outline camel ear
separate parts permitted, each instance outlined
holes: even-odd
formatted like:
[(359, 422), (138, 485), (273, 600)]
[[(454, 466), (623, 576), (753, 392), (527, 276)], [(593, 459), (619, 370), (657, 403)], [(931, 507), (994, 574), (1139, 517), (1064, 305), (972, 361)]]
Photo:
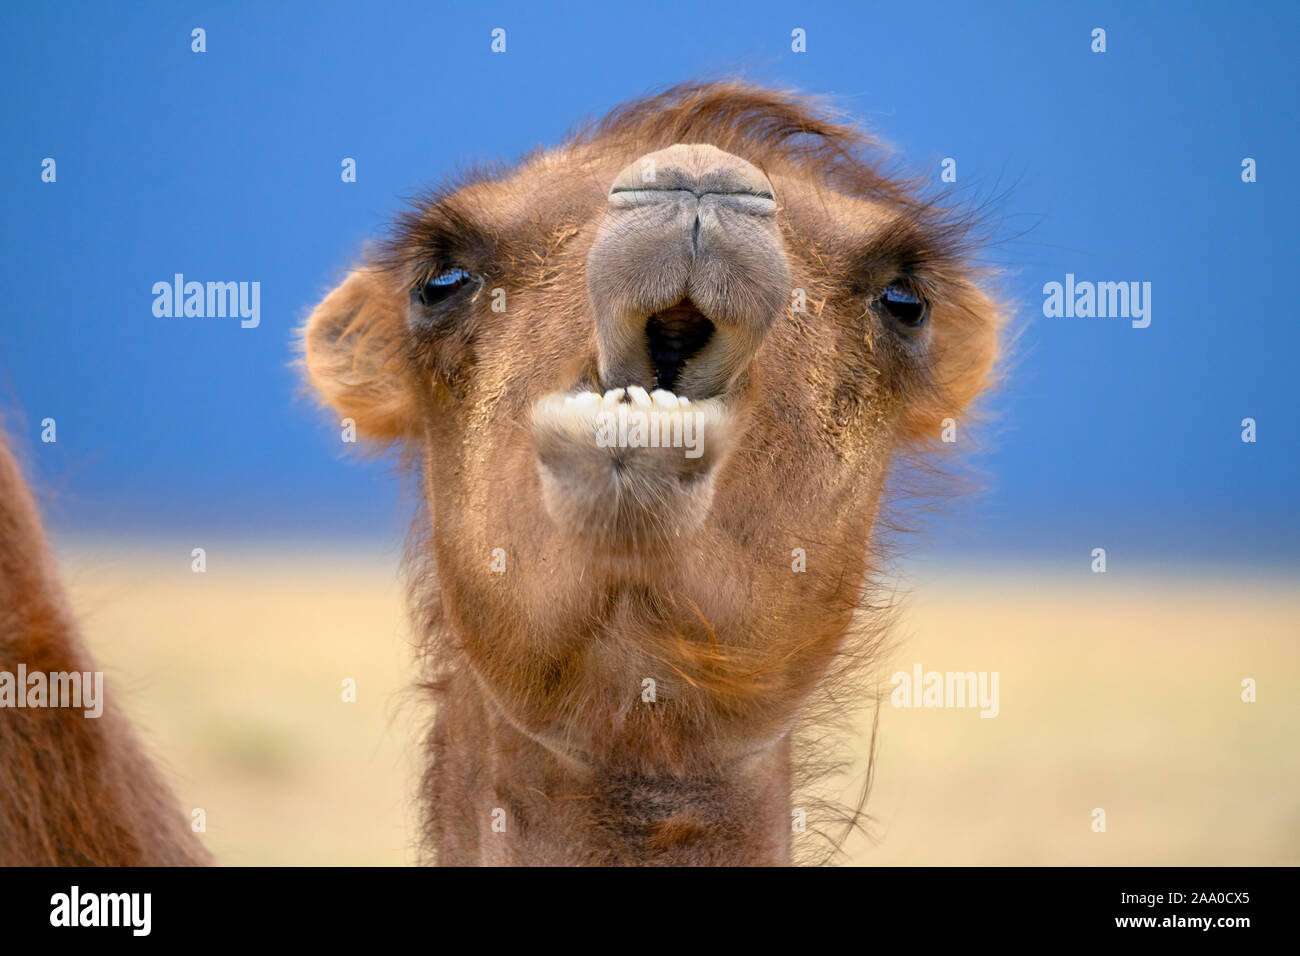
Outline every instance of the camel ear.
[(359, 435), (378, 442), (392, 442), (407, 436), (415, 426), (414, 401), (402, 357), (407, 301), (405, 292), (391, 288), (391, 282), (377, 270), (357, 268), (315, 308), (301, 332), (306, 377), (322, 401), (335, 409), (342, 418), (353, 418)]

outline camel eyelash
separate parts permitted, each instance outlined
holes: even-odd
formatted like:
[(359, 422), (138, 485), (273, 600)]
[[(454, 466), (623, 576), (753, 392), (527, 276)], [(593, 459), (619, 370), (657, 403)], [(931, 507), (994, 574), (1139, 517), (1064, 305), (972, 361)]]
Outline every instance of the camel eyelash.
[(955, 258), (952, 249), (959, 236), (965, 232), (965, 226), (960, 221), (952, 223), (937, 219), (920, 222), (901, 218), (895, 220), (869, 237), (855, 257), (860, 266), (860, 276), (865, 285), (888, 280), (896, 276), (907, 276), (924, 284), (926, 276), (940, 272), (953, 266)]
[(447, 270), (460, 268), (472, 273), (482, 273), (484, 265), (492, 259), (495, 248), (475, 219), (444, 198), (426, 209), (414, 209), (401, 214), (394, 225), (389, 237), (379, 249), (376, 258), (381, 266), (408, 277), (412, 286), (416, 286)]

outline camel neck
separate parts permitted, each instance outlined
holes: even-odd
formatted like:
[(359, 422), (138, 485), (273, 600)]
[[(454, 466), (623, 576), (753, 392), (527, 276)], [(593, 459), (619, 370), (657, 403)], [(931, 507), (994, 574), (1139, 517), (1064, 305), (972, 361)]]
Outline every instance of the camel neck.
[(789, 864), (791, 823), (789, 741), (787, 737), (723, 772), (695, 775), (669, 775), (589, 767), (557, 755), (512, 726), (470, 681), (452, 679), (441, 703), (429, 743), (433, 764), (425, 780), (425, 838), (438, 863), (446, 865), (774, 865)]

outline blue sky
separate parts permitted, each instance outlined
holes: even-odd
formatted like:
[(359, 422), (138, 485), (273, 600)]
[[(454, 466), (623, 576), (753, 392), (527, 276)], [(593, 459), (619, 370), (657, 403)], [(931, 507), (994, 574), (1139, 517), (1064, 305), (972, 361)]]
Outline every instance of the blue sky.
[[(321, 535), (399, 537), (410, 515), (388, 463), (344, 460), (333, 427), (302, 398), (292, 366), (291, 330), (410, 193), (478, 160), (511, 159), (630, 97), (699, 75), (730, 74), (827, 95), (897, 149), (897, 163), (986, 208), (998, 237), (986, 259), (1003, 270), (999, 288), (1016, 306), (1017, 354), (979, 465), (988, 488), (932, 527), (933, 547), (971, 555), (1073, 554), (1099, 544), (1148, 557), (1293, 563), (1300, 554), (1295, 359), (1300, 337), (1293, 301), (1298, 180), (1286, 164), (1300, 152), (1295, 119), (1296, 4), (767, 3), (657, 4), (28, 4), (6, 10), (0, 35), (3, 255), (6, 313), (0, 321), (0, 408), (40, 481), (52, 524), (65, 533), (191, 534), (219, 530), (287, 541)], [(152, 284), (180, 272), (196, 278), (261, 282), (261, 326), (242, 330), (236, 321), (156, 318)], [(1043, 317), (1043, 285), (1069, 273), (1081, 280), (1151, 282), (1152, 323)], [(939, 184), (941, 158), (957, 158), (958, 183)], [(57, 419), (58, 444), (39, 443), (40, 419)], [(342, 157), (357, 158), (358, 182), (340, 182)], [(191, 28), (207, 30), (207, 53), (191, 53)], [(1240, 441), (1242, 418), (1258, 420), (1258, 442)], [(507, 30), (507, 53), (489, 51), (492, 28)], [(1242, 158), (1257, 159), (1258, 182), (1241, 182)], [(1090, 52), (1092, 28), (1106, 28), (1107, 52)], [(42, 158), (56, 158), (57, 183), (41, 182)], [(793, 28), (807, 31), (807, 53), (791, 52)]]

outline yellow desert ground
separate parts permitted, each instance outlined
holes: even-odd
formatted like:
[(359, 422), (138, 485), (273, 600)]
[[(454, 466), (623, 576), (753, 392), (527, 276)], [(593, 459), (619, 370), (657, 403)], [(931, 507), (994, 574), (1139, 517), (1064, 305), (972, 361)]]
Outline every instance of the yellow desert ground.
[[(1078, 575), (920, 567), (912, 576), (882, 684), (896, 671), (998, 671), (998, 716), (984, 720), (977, 709), (882, 709), (870, 838), (852, 837), (845, 860), (857, 864), (1300, 864), (1300, 597), (1289, 576), (1206, 571), (1135, 576), (1089, 574), (1085, 564)], [(76, 612), (109, 683), (167, 769), (186, 809), (203, 808), (208, 846), (228, 865), (403, 864), (414, 863), (414, 791), (427, 710), (411, 687), (415, 673), (395, 550), (386, 554), (339, 546), (298, 552), (208, 547), (206, 573), (192, 572), (189, 551), (62, 543), (59, 556)], [(856, 750), (865, 756), (870, 717), (864, 713)], [(1242, 702), (1242, 681), (1256, 681), (1257, 702)], [(355, 702), (343, 701), (344, 681), (355, 681)], [(1094, 831), (1095, 809), (1105, 810), (1105, 832)]]

